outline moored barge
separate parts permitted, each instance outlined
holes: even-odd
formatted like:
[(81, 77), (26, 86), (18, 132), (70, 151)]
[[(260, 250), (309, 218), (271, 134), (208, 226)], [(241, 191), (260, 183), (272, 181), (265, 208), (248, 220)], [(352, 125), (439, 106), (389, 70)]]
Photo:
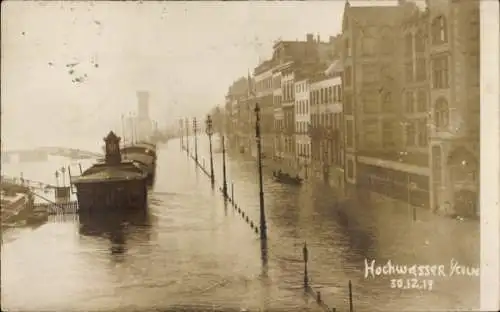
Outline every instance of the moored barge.
[(156, 149), (156, 145), (150, 143), (144, 142), (136, 143), (122, 147), (120, 151), (124, 159), (132, 161), (137, 163), (141, 166), (146, 169), (148, 177), (148, 185), (152, 185), (154, 183), (156, 168), (156, 162), (157, 156)]
[(73, 178), (72, 181), (76, 188), (77, 196), (79, 207), (79, 212), (95, 212), (115, 210), (141, 209), (147, 207), (148, 177), (148, 172), (145, 167), (133, 161), (127, 160), (122, 160), (122, 157), (119, 145), (121, 139), (111, 131), (105, 139), (105, 157), (104, 162), (95, 164), (85, 171), (78, 177)]

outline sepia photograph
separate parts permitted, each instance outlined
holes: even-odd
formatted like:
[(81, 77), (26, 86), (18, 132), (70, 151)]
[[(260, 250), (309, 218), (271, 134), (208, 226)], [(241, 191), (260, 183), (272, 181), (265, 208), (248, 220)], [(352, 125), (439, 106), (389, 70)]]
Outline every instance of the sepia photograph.
[(498, 311), (500, 307), (500, 242), (499, 6), (496, 0), (351, 0), (303, 1), (6, 1), (1, 2), (1, 311), (160, 311), (283, 312)]

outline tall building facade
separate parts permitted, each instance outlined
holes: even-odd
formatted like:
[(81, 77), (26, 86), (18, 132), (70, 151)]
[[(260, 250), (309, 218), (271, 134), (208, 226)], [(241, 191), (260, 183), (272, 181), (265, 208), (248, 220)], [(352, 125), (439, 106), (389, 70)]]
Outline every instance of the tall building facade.
[(320, 64), (333, 58), (335, 39), (334, 37), (330, 37), (329, 41), (321, 42), (319, 35), (316, 40), (312, 34), (306, 34), (306, 41), (277, 41), (273, 48), (273, 56), (270, 61), (273, 67), (273, 88), (274, 124), (274, 158), (276, 161), (276, 165), (289, 174), (296, 175), (298, 174), (299, 161), (297, 157), (296, 142), (297, 133), (295, 117), (296, 116), (295, 83), (299, 77), (306, 77), (311, 70), (316, 68)]
[(429, 16), (428, 21), (430, 52), (430, 103), (432, 115), (432, 124), (430, 136), (431, 164), (432, 169), (431, 180), (431, 204), (433, 208), (448, 212), (464, 214), (479, 214), (479, 123), (480, 100), (479, 89), (479, 1), (434, 0), (428, 2)]
[(449, 213), (476, 214), (479, 130), (478, 55), (478, 1), (465, 1), (438, 0), (428, 2), (425, 11), (410, 2), (400, 1), (397, 6), (383, 7), (353, 7), (347, 2), (344, 10), (343, 33), (344, 48), (342, 55), (344, 70), (342, 78), (344, 113), (346, 178), (350, 184), (415, 205)]
[(245, 127), (249, 123), (246, 121), (247, 115), (246, 105), (249, 92), (249, 83), (248, 79), (244, 77), (240, 77), (230, 86), (226, 95), (225, 113), (226, 117), (225, 126), (229, 147), (237, 149), (244, 145), (246, 141)]
[(311, 120), (310, 105), (310, 85), (308, 77), (307, 78), (297, 80), (294, 85), (295, 91), (295, 103), (294, 108), (295, 118), (295, 127), (296, 141), (295, 139), (296, 148), (295, 146), (297, 165), (297, 171), (300, 177), (307, 180), (309, 177), (311, 165), (311, 140), (308, 134), (308, 131)]
[(342, 71), (339, 60), (335, 60), (333, 64), (312, 76), (310, 84), (311, 118), (311, 123), (312, 165), (312, 173), (318, 178), (336, 187), (343, 187), (344, 177), (343, 161), (344, 155), (342, 139), (342, 130), (343, 126), (342, 117), (342, 96), (341, 75)]
[[(264, 159), (272, 159), (274, 152), (274, 115), (273, 92), (273, 65), (272, 60), (266, 60), (254, 69), (255, 97), (255, 101), (259, 104), (260, 110), (260, 123), (261, 133), (262, 155)], [(256, 149), (253, 155), (256, 156)]]

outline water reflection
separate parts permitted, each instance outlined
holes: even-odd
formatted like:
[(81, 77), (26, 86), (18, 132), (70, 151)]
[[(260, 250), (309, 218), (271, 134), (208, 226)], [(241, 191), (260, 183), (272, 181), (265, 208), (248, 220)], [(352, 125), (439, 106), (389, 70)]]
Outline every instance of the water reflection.
[(267, 239), (262, 239), (261, 237), (260, 241), (261, 261), (262, 261), (260, 281), (262, 286), (261, 289), (261, 309), (265, 311), (269, 310), (269, 303), (271, 299), (270, 292), (271, 285), (271, 281), (268, 274), (269, 270), (268, 265), (268, 248)]
[(151, 217), (148, 210), (144, 208), (133, 211), (108, 211), (95, 214), (83, 213), (79, 214), (79, 234), (83, 236), (98, 237), (108, 239), (110, 243), (110, 250), (113, 260), (121, 262), (127, 251), (127, 238), (134, 236), (133, 241), (141, 242), (141, 244), (150, 240), (151, 230)]

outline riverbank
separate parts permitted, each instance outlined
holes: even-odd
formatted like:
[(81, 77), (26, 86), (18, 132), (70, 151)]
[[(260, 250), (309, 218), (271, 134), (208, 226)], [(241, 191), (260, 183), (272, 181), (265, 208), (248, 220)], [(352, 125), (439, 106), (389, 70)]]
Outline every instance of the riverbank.
[(1, 208), (2, 229), (13, 226), (26, 219), (32, 209), (33, 205), (33, 198), (27, 194), (23, 193), (10, 193), (7, 191), (2, 190), (1, 195), (1, 202), (2, 210)]

